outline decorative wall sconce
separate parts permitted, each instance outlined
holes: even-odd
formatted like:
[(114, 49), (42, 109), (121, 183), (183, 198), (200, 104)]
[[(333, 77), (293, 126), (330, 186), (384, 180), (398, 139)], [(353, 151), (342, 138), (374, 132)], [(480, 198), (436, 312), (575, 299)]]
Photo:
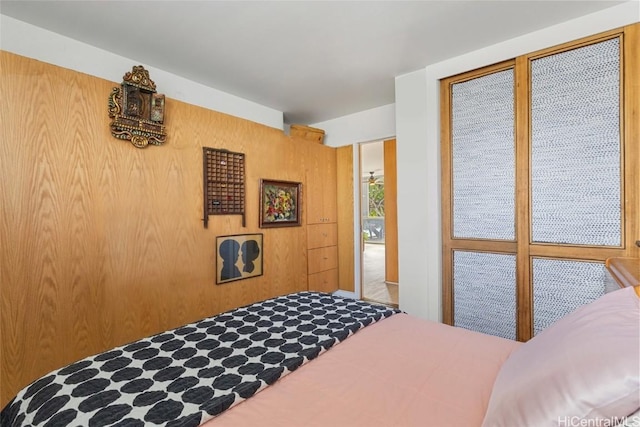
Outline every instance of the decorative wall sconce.
[(123, 81), (120, 87), (114, 87), (109, 98), (109, 115), (113, 120), (110, 125), (112, 135), (118, 139), (129, 140), (136, 148), (146, 148), (148, 144), (161, 145), (166, 141), (166, 132), (164, 124), (165, 95), (156, 93), (155, 83), (150, 79), (148, 71), (142, 66), (133, 66), (132, 71), (126, 73), (123, 77)]

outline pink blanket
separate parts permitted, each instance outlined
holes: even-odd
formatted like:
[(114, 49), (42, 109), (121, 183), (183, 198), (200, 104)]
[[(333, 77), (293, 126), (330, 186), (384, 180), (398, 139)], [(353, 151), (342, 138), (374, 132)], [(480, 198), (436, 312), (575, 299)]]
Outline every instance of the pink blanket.
[(445, 426), (480, 426), (486, 410), (494, 381), (500, 367), (509, 355), (520, 343), (420, 319), (401, 313), (365, 328), (330, 350), (251, 398), (204, 424), (208, 427), (233, 426)]

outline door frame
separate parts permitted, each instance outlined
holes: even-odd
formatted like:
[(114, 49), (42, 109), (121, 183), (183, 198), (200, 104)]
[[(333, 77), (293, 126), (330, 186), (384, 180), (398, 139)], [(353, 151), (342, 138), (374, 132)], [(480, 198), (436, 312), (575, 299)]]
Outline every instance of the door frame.
[[(398, 285), (398, 241), (397, 218), (397, 180), (396, 139), (390, 138), (381, 141), (383, 145), (383, 165), (385, 185), (385, 283)], [(363, 165), (362, 147), (367, 144), (380, 141), (371, 141), (358, 144), (358, 155), (359, 161), (357, 178), (358, 192), (358, 219), (359, 228), (358, 242), (360, 262), (359, 286), (361, 299), (388, 304), (395, 307), (399, 307), (399, 300), (390, 302), (373, 300), (365, 297), (365, 275), (364, 252), (365, 248), (363, 218), (364, 207), (362, 191), (364, 174), (369, 172)], [(388, 188), (393, 188), (389, 192)]]

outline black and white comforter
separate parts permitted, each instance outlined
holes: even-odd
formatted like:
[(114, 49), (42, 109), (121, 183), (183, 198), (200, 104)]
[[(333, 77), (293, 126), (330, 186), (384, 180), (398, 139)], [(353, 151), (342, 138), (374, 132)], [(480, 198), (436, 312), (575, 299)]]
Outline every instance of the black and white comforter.
[(197, 426), (254, 394), (364, 327), (399, 311), (390, 308), (316, 292), (301, 292), (271, 299), (212, 317), (84, 359), (41, 378), (24, 389), (0, 413), (0, 426), (141, 426), (146, 425)]

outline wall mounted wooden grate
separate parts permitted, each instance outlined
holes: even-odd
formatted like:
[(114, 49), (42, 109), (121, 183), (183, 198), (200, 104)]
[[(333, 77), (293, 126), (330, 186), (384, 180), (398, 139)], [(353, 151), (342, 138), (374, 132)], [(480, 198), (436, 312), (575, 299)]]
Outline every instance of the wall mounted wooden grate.
[(203, 146), (203, 176), (204, 198), (204, 227), (208, 228), (208, 215), (242, 215), (242, 226), (245, 227), (245, 157), (243, 153), (237, 153), (222, 149), (215, 149)]
[(148, 71), (142, 66), (134, 66), (131, 72), (127, 72), (123, 77), (123, 81), (120, 87), (114, 87), (109, 98), (109, 117), (113, 119), (110, 125), (112, 135), (118, 139), (129, 140), (136, 148), (146, 148), (149, 144), (156, 145), (162, 145), (166, 140), (166, 133), (164, 121), (165, 95), (156, 93), (155, 83), (150, 79)]

